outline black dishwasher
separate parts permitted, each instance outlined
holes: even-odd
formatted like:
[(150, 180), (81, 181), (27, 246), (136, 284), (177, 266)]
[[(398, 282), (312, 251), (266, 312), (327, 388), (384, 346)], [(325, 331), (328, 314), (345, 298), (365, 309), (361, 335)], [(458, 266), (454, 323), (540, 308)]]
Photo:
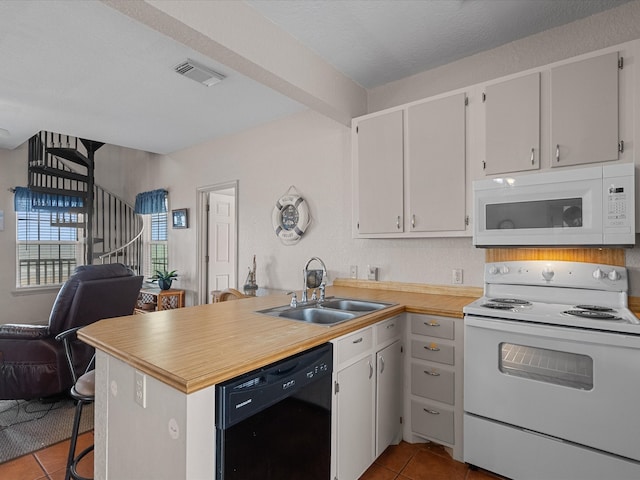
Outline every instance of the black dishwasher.
[(327, 343), (235, 378), (216, 386), (216, 480), (329, 480), (330, 475), (332, 370), (333, 366), (332, 344)]

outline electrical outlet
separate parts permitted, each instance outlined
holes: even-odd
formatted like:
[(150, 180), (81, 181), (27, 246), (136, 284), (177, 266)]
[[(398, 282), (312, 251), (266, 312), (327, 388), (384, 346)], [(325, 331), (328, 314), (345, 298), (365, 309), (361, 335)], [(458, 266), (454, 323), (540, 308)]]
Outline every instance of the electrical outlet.
[(353, 279), (357, 279), (357, 265), (351, 265), (350, 268), (350, 277)]
[(146, 408), (146, 376), (143, 372), (135, 371), (134, 377), (135, 381), (134, 391), (135, 401), (138, 404), (143, 408)]
[(463, 270), (458, 268), (452, 270), (452, 284), (462, 284), (463, 282)]

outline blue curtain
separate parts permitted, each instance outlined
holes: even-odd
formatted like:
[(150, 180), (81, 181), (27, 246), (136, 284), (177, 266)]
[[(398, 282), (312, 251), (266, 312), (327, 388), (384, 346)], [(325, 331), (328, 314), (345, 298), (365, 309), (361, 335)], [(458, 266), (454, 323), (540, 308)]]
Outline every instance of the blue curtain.
[(38, 210), (63, 212), (72, 209), (82, 208), (84, 205), (84, 199), (77, 197), (63, 195), (49, 194), (32, 191), (25, 187), (15, 187), (14, 196), (14, 210), (17, 212), (30, 212)]
[(167, 212), (167, 200), (168, 194), (167, 190), (161, 189), (140, 193), (136, 197), (135, 207), (134, 211), (138, 214), (145, 214), (162, 213)]

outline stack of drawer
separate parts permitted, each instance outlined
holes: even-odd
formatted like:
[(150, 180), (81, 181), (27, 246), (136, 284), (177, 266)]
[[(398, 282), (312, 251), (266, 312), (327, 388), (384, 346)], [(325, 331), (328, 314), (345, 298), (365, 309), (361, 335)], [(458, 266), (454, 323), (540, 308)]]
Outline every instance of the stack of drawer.
[(410, 405), (411, 411), (411, 424), (413, 433), (452, 447), (456, 443), (455, 426), (456, 407), (462, 407), (456, 403), (457, 392), (456, 376), (462, 377), (460, 359), (462, 345), (456, 345), (456, 322), (462, 321), (451, 318), (427, 315), (409, 314), (411, 333), (410, 385), (411, 397)]

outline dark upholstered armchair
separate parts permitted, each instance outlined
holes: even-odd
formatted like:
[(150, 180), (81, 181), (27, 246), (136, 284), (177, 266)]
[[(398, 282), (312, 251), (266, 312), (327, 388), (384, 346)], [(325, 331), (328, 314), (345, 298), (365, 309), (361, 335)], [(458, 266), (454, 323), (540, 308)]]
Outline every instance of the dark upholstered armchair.
[[(55, 339), (57, 334), (74, 327), (84, 326), (102, 319), (132, 314), (141, 286), (143, 277), (134, 275), (132, 271), (121, 264), (79, 266), (62, 287), (54, 303), (47, 325), (10, 324), (0, 325), (0, 399), (26, 399), (46, 397), (69, 391), (74, 382), (65, 355), (63, 343)], [(73, 342), (73, 356), (78, 375), (83, 373), (94, 352), (92, 347), (77, 340)]]

